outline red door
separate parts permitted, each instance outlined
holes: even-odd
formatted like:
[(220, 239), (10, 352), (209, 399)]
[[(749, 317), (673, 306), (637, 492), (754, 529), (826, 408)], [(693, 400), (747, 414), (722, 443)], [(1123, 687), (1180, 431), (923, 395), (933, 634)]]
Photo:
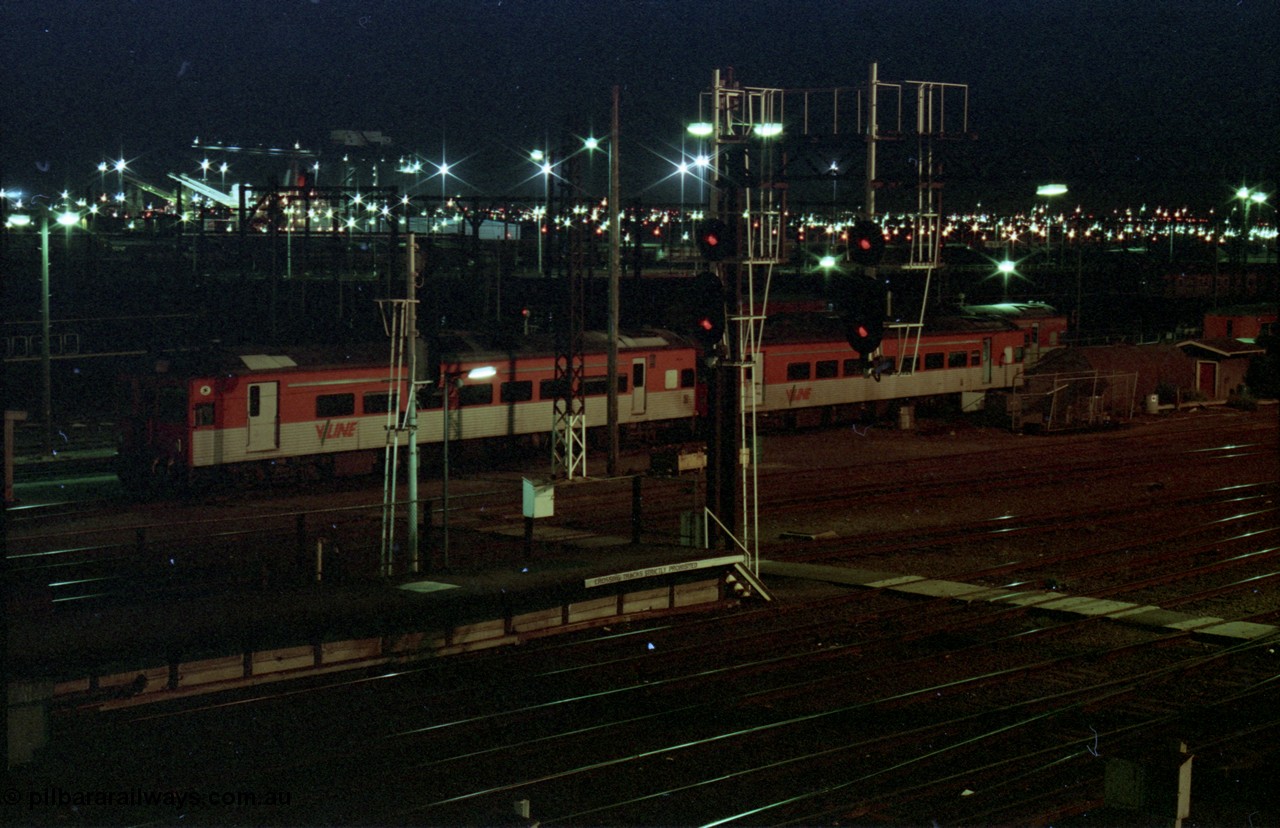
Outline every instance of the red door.
[(1199, 362), (1197, 365), (1197, 389), (1209, 399), (1216, 399), (1217, 372), (1217, 363), (1210, 361), (1208, 362)]

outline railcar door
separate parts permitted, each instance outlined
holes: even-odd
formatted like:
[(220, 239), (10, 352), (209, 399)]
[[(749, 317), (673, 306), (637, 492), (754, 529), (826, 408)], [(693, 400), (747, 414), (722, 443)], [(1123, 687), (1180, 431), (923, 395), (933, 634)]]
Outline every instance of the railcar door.
[(642, 357), (633, 359), (631, 375), (632, 396), (631, 415), (643, 415), (646, 410), (646, 388), (645, 384), (647, 359)]
[(260, 451), (273, 450), (279, 448), (278, 411), (278, 383), (274, 382), (252, 383), (248, 387), (247, 451)]
[(753, 390), (754, 404), (758, 406), (762, 406), (764, 402), (764, 384), (765, 378), (763, 360), (763, 352), (758, 351), (752, 354), (750, 358), (753, 364), (753, 369), (751, 373)]

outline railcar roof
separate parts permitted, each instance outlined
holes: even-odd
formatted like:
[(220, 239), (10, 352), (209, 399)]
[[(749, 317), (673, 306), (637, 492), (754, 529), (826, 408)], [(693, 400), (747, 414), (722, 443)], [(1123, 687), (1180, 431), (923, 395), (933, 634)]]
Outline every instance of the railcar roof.
[(1023, 319), (1036, 319), (1060, 316), (1057, 310), (1046, 303), (1040, 302), (1005, 302), (1000, 303), (981, 305), (966, 305), (961, 309), (967, 314), (992, 315)]
[[(359, 367), (387, 366), (391, 357), (389, 342), (385, 341), (336, 346), (315, 345), (293, 346), (214, 346), (204, 349), (156, 354), (144, 358), (143, 371), (190, 376), (251, 373), (261, 371), (306, 370), (346, 366)], [(556, 352), (554, 336), (536, 333), (529, 336), (500, 336), (475, 332), (445, 331), (436, 338), (443, 359), (456, 361), (517, 356), (553, 356)], [(687, 346), (687, 342), (676, 334), (658, 329), (642, 329), (619, 334), (619, 348), (624, 349), (662, 349)], [(608, 346), (605, 332), (589, 331), (583, 334), (585, 350), (602, 351)]]
[[(837, 315), (824, 313), (771, 314), (765, 324), (763, 341), (766, 347), (771, 343), (788, 343), (808, 341), (844, 340), (845, 336), (843, 323)], [(945, 316), (926, 317), (923, 330), (925, 334), (988, 332), (997, 332), (1017, 329), (1013, 323), (1001, 317), (957, 314)]]

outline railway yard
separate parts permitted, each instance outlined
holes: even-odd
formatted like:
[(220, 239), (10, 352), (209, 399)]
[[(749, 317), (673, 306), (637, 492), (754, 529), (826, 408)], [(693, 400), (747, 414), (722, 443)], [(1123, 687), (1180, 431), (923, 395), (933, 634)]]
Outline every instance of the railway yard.
[[(1146, 416), (1110, 431), (1028, 436), (956, 423), (922, 421), (911, 431), (853, 426), (768, 435), (759, 464), (760, 575), (771, 596), (712, 601), (701, 611), (642, 613), (443, 657), (373, 664), (197, 693), (66, 692), (51, 705), (49, 744), (6, 783), (5, 821), (28, 824), (837, 825), (1269, 825), (1279, 824), (1280, 542), (1276, 517), (1278, 432), (1275, 407), (1254, 411), (1217, 407)], [(66, 637), (133, 627), (112, 658), (122, 665), (152, 638), (144, 614), (209, 630), (268, 604), (284, 617), (309, 601), (331, 607), (358, 594), (360, 612), (389, 614), (375, 578), (379, 486), (346, 484), (320, 490), (309, 484), (165, 503), (136, 503), (117, 496), (8, 512), (9, 565), (48, 584), (52, 605), (11, 623), (11, 652), (75, 647)], [(454, 481), (452, 568), (440, 569), (438, 525), (431, 534), (431, 578), (464, 580), (478, 591), (547, 590), (609, 560), (636, 567), (692, 557), (679, 543), (680, 521), (698, 497), (699, 476), (642, 477), (643, 520), (636, 524), (630, 479), (566, 485), (528, 548), (519, 533), (521, 468), (497, 469), (473, 456)], [(309, 584), (293, 544), (322, 530), (342, 551), (324, 585)], [(68, 661), (31, 659), (67, 682), (113, 644), (102, 637)], [(424, 493), (439, 524), (439, 494), (424, 481)], [(590, 539), (635, 537), (640, 543), (594, 546)], [(637, 453), (624, 464), (640, 473), (649, 456)]]

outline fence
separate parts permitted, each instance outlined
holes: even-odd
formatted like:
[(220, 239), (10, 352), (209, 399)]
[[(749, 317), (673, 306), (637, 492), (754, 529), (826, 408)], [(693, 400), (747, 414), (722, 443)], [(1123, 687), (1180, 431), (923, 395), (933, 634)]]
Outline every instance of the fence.
[(1107, 373), (1095, 371), (1024, 375), (1022, 388), (1005, 396), (1007, 414), (1013, 431), (1032, 429), (1046, 432), (1073, 429), (1096, 428), (1127, 421), (1134, 416), (1137, 378), (1137, 373)]

